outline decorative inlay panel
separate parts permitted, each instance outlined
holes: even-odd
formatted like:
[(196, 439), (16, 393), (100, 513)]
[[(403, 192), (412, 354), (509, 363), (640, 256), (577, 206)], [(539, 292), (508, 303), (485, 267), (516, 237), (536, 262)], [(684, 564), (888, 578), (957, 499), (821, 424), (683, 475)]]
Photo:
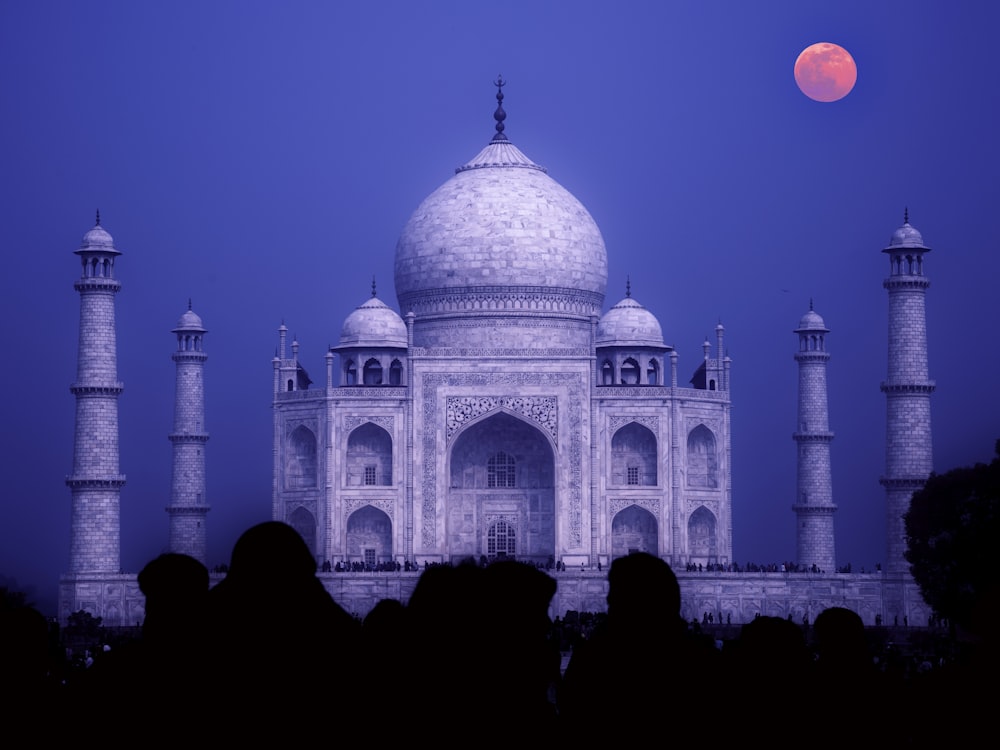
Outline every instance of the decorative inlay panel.
[(394, 424), (394, 416), (345, 416), (343, 422), (345, 431), (349, 432), (366, 423), (371, 422), (384, 429), (392, 435)]
[(609, 516), (612, 520), (616, 514), (630, 506), (635, 505), (646, 509), (659, 519), (661, 503), (659, 496), (652, 498), (615, 498), (609, 500)]
[(631, 422), (635, 422), (648, 428), (657, 436), (658, 432), (659, 417), (655, 416), (611, 416), (609, 419), (610, 432), (613, 433), (623, 426)]
[(466, 423), (480, 416), (501, 408), (520, 415), (536, 423), (549, 434), (553, 441), (557, 443), (557, 401), (556, 397), (510, 396), (487, 396), (483, 397), (451, 397), (447, 398), (446, 437), (449, 443), (457, 430)]
[(485, 526), (488, 527), (497, 522), (504, 522), (515, 529), (515, 531), (519, 531), (519, 516), (515, 513), (485, 513), (484, 518)]
[(343, 498), (343, 505), (345, 521), (355, 511), (366, 506), (371, 506), (386, 513), (389, 518), (394, 521), (394, 501), (391, 499), (370, 499), (354, 497)]
[(312, 432), (314, 436), (318, 436), (318, 422), (316, 418), (312, 417), (303, 418), (290, 419), (285, 422), (285, 432), (286, 438), (292, 434), (297, 429), (302, 425)]

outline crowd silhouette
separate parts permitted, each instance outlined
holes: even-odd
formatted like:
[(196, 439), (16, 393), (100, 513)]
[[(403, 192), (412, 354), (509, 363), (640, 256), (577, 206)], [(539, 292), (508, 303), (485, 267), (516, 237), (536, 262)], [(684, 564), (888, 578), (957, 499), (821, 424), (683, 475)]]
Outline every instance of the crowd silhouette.
[(927, 663), (915, 672), (894, 669), (874, 649), (859, 615), (841, 606), (823, 610), (811, 625), (763, 615), (734, 628), (724, 641), (681, 617), (681, 591), (675, 574), (663, 559), (641, 552), (614, 559), (608, 571), (607, 611), (598, 616), (551, 621), (548, 614), (559, 580), (533, 564), (508, 560), (425, 566), (408, 601), (382, 600), (362, 619), (351, 615), (323, 588), (312, 553), (296, 531), (282, 522), (266, 522), (247, 529), (234, 546), (226, 577), (211, 589), (206, 566), (182, 554), (163, 554), (147, 564), (137, 578), (147, 606), (140, 637), (96, 654), (89, 666), (73, 671), (59, 666), (46, 621), (29, 607), (4, 608), (0, 622), (7, 651), (2, 684), (14, 707), (55, 706), (74, 728), (113, 709), (125, 726), (153, 728), (160, 741), (218, 740), (227, 742), (312, 741), (323, 727), (340, 740), (385, 744), (421, 739), (441, 747), (522, 742), (591, 746), (611, 737), (631, 745), (707, 743), (723, 746), (765, 740), (778, 745), (857, 743), (904, 747), (952, 745), (987, 729), (993, 693), (979, 688), (997, 675), (997, 591), (984, 603), (953, 658)]

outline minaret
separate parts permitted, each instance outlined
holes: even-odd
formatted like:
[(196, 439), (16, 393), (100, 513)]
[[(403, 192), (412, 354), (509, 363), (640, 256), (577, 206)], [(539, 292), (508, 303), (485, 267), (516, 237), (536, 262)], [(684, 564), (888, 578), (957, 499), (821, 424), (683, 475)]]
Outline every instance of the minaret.
[(799, 366), (798, 405), (798, 426), (793, 438), (797, 445), (797, 498), (792, 508), (796, 515), (797, 564), (829, 573), (836, 572), (833, 516), (837, 508), (833, 501), (831, 474), (830, 449), (833, 433), (829, 430), (827, 388), (827, 364), (830, 356), (825, 347), (825, 337), (829, 330), (810, 302), (810, 309), (801, 319), (798, 328), (793, 331), (799, 335), (799, 349), (794, 357)]
[(205, 446), (209, 438), (204, 425), (204, 366), (207, 356), (203, 349), (205, 329), (200, 317), (192, 311), (190, 301), (187, 309), (172, 332), (177, 336), (177, 350), (171, 355), (176, 365), (176, 382), (173, 432), (168, 436), (173, 445), (173, 464), (171, 501), (166, 510), (170, 517), (169, 548), (171, 552), (187, 554), (206, 564), (206, 517), (209, 510), (205, 492)]
[(890, 275), (882, 284), (888, 292), (888, 376), (880, 388), (886, 395), (886, 471), (880, 482), (885, 487), (887, 511), (887, 571), (891, 573), (908, 573), (909, 565), (905, 559), (906, 541), (903, 517), (908, 510), (913, 493), (922, 487), (932, 470), (932, 445), (930, 399), (936, 385), (928, 377), (925, 304), (926, 291), (930, 283), (924, 274), (923, 255), (931, 250), (924, 245), (922, 235), (909, 224), (908, 211), (904, 213), (904, 224), (892, 234), (889, 246), (882, 250), (890, 257)]
[[(118, 398), (124, 389), (117, 376), (117, 350), (114, 299), (121, 286), (114, 276), (115, 259), (120, 253), (115, 249), (112, 237), (101, 226), (98, 212), (96, 225), (84, 235), (80, 248), (75, 251), (82, 261), (82, 276), (73, 284), (81, 297), (77, 377), (70, 389), (76, 400), (73, 471), (66, 481), (72, 495), (70, 558), (69, 578), (120, 573), (120, 492), (126, 478), (119, 471)], [(71, 595), (72, 588), (61, 588), (61, 599)], [(67, 606), (75, 609), (75, 602), (65, 602)]]

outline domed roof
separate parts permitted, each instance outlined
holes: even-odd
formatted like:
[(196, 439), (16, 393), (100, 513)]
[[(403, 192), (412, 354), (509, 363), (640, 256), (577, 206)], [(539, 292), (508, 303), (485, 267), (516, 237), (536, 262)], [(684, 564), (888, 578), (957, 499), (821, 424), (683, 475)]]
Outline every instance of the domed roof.
[(446, 319), (463, 311), (475, 311), (478, 316), (492, 317), (514, 315), (574, 317), (583, 322), (602, 308), (607, 277), (607, 253), (599, 228), (582, 204), (508, 140), (504, 133), (503, 78), (496, 79), (498, 107), (494, 113), (496, 133), (490, 143), (420, 204), (405, 226), (397, 244), (395, 260), (395, 285), (401, 310), (422, 315)]
[(115, 249), (113, 238), (100, 224), (100, 216), (98, 211), (96, 225), (84, 235), (77, 253), (82, 252), (98, 252), (111, 253), (116, 255), (121, 253)]
[(904, 212), (904, 224), (893, 233), (888, 246), (884, 248), (884, 252), (892, 252), (901, 249), (916, 249), (926, 251), (931, 249), (923, 245), (923, 239), (921, 233), (908, 222), (908, 210)]
[(422, 296), (441, 291), (463, 292), (478, 287), (500, 292), (521, 288), (591, 292), (603, 301), (607, 277), (607, 253), (598, 225), (580, 202), (508, 141), (494, 141), (458, 170), (456, 174), (424, 200), (409, 219), (398, 241), (395, 259), (395, 284), (401, 310), (413, 310)]
[(661, 327), (656, 317), (629, 295), (611, 308), (602, 316), (597, 326), (596, 339), (597, 346), (627, 346), (664, 347)]
[(350, 347), (370, 347), (374, 348), (395, 347), (407, 348), (407, 331), (405, 323), (400, 316), (383, 302), (373, 295), (355, 310), (345, 319), (340, 336), (339, 348)]
[(206, 332), (201, 317), (192, 311), (189, 301), (188, 310), (184, 312), (179, 319), (176, 327), (172, 332), (192, 331), (193, 332)]
[(818, 314), (810, 306), (810, 310), (801, 318), (796, 332), (814, 331), (829, 332), (822, 317)]

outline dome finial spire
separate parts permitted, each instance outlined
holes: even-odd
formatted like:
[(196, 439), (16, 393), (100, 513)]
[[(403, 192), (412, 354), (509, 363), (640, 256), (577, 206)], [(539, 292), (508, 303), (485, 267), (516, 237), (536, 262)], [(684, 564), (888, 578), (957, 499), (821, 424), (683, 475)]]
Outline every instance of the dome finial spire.
[(908, 213), (908, 207), (904, 207), (904, 224), (909, 224)]
[(371, 291), (371, 295), (373, 298), (376, 297), (376, 280), (374, 275), (373, 274), (372, 280)]
[(626, 288), (626, 297), (629, 298), (631, 297), (631, 290), (630, 275), (627, 275)]
[(813, 300), (812, 296), (810, 299), (809, 305), (809, 309), (811, 312), (814, 311)]
[(501, 88), (508, 83), (502, 79), (502, 75), (498, 75), (497, 79), (494, 83), (498, 90), (496, 96), (498, 104), (497, 108), (494, 114), (494, 118), (496, 122), (496, 135), (493, 136), (492, 142), (504, 141), (508, 140), (504, 133), (504, 121), (506, 118), (506, 114), (503, 108), (502, 103), (504, 96)]
[(188, 311), (191, 311), (192, 309), (192, 300), (189, 296), (188, 305)]
[(96, 211), (96, 226), (100, 226), (101, 221), (100, 220), (100, 213), (98, 208)]

